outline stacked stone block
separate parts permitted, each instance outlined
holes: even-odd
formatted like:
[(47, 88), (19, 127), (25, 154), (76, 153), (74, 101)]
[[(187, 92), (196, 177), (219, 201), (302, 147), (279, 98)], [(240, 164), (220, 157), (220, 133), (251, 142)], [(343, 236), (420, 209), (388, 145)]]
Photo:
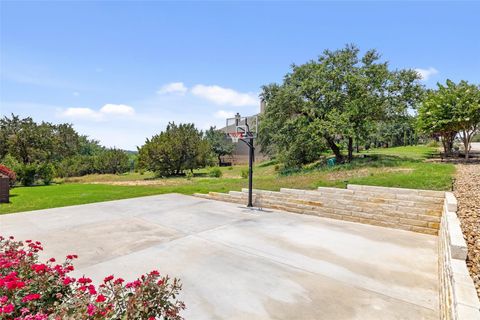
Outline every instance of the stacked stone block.
[(469, 274), (465, 261), (467, 257), (467, 246), (460, 226), (460, 222), (456, 214), (457, 206), (457, 201), (452, 193), (447, 192), (445, 197), (439, 235), (439, 269), (440, 297), (440, 316), (442, 320), (476, 320), (480, 319), (480, 305), (473, 282)]
[[(444, 197), (445, 192), (435, 191), (349, 185), (346, 189), (321, 187), (316, 190), (304, 190), (283, 188), (278, 191), (254, 190), (254, 206), (277, 209), (302, 214), (306, 214), (368, 224), (436, 235), (438, 232)], [(243, 189), (242, 192), (218, 193), (212, 192), (207, 195), (196, 195), (211, 199), (241, 203), (246, 203), (248, 189)]]

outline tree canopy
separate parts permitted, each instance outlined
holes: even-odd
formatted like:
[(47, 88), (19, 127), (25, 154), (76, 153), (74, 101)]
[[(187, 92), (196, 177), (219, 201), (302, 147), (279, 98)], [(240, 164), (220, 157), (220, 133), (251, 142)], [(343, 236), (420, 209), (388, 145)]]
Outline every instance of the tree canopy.
[(459, 132), (465, 149), (465, 156), (468, 160), (471, 140), (480, 127), (480, 88), (465, 81), (462, 81), (457, 84), (450, 80), (447, 80), (445, 85), (437, 84), (437, 90), (430, 90), (418, 110), (418, 120), (417, 122), (419, 129), (426, 133), (440, 136), (444, 147), (444, 151), (447, 155), (451, 153), (454, 139)]
[(115, 149), (108, 149), (101, 146), (99, 142), (77, 133), (71, 124), (54, 124), (46, 122), (37, 123), (29, 117), (23, 119), (16, 115), (0, 119), (0, 162), (17, 172), (18, 180), (27, 185), (32, 184), (37, 180), (41, 180), (45, 183), (50, 183), (54, 176), (78, 176), (91, 173), (122, 173), (129, 170), (129, 159), (123, 150)]
[(139, 153), (138, 161), (141, 166), (156, 173), (161, 176), (168, 176), (182, 174), (186, 170), (192, 170), (206, 165), (210, 157), (211, 153), (210, 145), (207, 140), (203, 139), (201, 131), (197, 130), (193, 124), (176, 124), (172, 122), (167, 125), (166, 130), (154, 136), (150, 139), (146, 139), (145, 145), (138, 149)]
[[(389, 70), (387, 62), (381, 62), (379, 54), (374, 50), (369, 50), (361, 57), (358, 47), (348, 44), (345, 48), (335, 51), (325, 50), (319, 58), (300, 65), (293, 65), (281, 84), (272, 84), (264, 86), (261, 96), (266, 103), (265, 113), (261, 117), (259, 138), (262, 147), (269, 152), (275, 152), (280, 156), (290, 158), (288, 154), (301, 154), (309, 155), (292, 161), (300, 165), (318, 156), (324, 144), (331, 149), (339, 162), (343, 162), (345, 157), (342, 151), (342, 145), (347, 144), (347, 161), (352, 160), (353, 144), (354, 140), (366, 139), (374, 127), (371, 123), (400, 115), (406, 115), (408, 108), (413, 108), (422, 96), (423, 88), (418, 82), (419, 74), (413, 70)], [(306, 143), (294, 142), (297, 138)], [(296, 152), (291, 151), (296, 148)]]
[(205, 138), (208, 142), (212, 148), (212, 152), (216, 155), (218, 161), (218, 165), (221, 166), (221, 156), (231, 155), (235, 149), (235, 145), (231, 141), (230, 139), (227, 139), (226, 135), (223, 131), (215, 129), (217, 127), (210, 127), (205, 133)]

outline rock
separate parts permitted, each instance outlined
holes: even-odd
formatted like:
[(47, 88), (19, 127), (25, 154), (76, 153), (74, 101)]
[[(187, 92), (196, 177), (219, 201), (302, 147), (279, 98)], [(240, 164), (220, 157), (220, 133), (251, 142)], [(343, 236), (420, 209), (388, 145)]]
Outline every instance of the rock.
[(460, 220), (463, 233), (468, 245), (467, 265), (480, 298), (480, 164), (459, 164), (457, 169), (454, 193), (458, 201), (458, 209), (457, 214)]

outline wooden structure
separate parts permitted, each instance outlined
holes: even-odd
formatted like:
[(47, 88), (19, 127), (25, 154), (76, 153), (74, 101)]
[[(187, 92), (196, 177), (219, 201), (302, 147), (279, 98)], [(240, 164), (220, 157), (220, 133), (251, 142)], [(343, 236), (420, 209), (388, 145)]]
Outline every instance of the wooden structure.
[(9, 182), (9, 178), (0, 174), (0, 203), (9, 203), (9, 193), (10, 187)]

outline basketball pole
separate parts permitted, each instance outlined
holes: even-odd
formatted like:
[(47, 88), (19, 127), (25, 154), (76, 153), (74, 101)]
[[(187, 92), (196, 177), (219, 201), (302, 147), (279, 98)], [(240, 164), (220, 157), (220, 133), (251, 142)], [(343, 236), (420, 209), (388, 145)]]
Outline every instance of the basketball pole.
[[(227, 118), (226, 128), (228, 131), (229, 125), (229, 120), (234, 120), (234, 124), (236, 128), (236, 133), (240, 128), (243, 132), (243, 138), (238, 139), (238, 136), (236, 141), (240, 140), (244, 142), (249, 148), (249, 163), (248, 180), (249, 178), (248, 185), (248, 202), (247, 207), (252, 209), (253, 205), (253, 173), (254, 151), (255, 150), (254, 143), (254, 133), (250, 131), (250, 128), (247, 117), (245, 117), (245, 129), (240, 127), (239, 127), (241, 119), (241, 115), (237, 112), (234, 118)], [(233, 141), (233, 135), (232, 138)]]
[(249, 141), (248, 146), (249, 144), (249, 183), (248, 202), (247, 207), (253, 207), (253, 203), (252, 198), (253, 198), (252, 194), (253, 182), (253, 164), (254, 150), (253, 139), (253, 135), (250, 135)]

